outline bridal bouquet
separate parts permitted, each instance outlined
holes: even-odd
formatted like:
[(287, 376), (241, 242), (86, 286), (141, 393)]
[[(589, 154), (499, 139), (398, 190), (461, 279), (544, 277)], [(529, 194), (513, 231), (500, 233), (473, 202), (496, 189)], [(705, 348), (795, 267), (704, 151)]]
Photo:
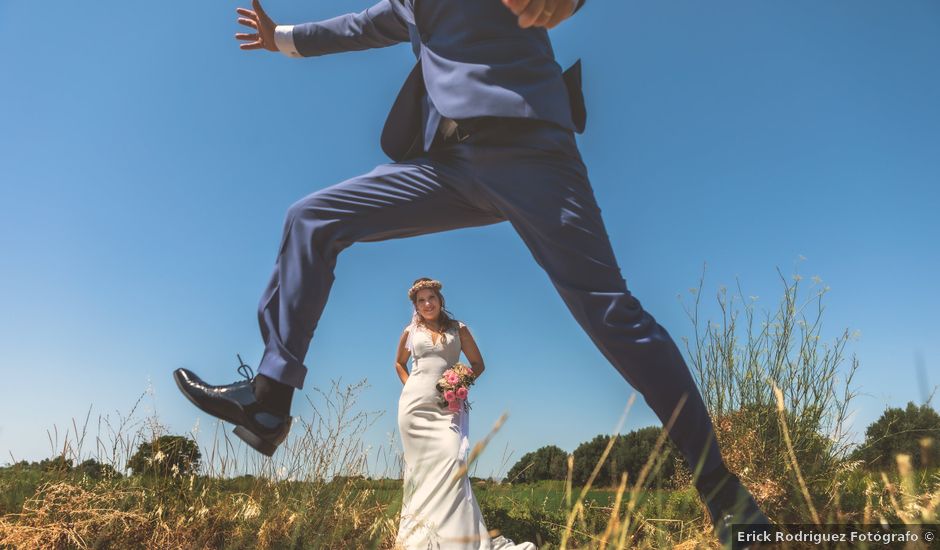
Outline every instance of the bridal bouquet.
[(446, 406), (450, 412), (458, 412), (462, 404), (465, 411), (469, 411), (471, 407), (467, 399), (469, 388), (474, 382), (473, 370), (468, 366), (462, 363), (458, 362), (451, 368), (445, 371), (437, 383), (437, 388), (442, 397), (441, 406)]

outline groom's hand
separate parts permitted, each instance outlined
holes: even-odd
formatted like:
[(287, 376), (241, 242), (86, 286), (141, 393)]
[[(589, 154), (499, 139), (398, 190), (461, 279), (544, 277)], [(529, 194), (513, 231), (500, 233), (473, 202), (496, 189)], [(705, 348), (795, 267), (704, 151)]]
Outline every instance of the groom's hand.
[(264, 11), (259, 0), (252, 0), (252, 10), (237, 7), (236, 12), (243, 17), (238, 17), (238, 23), (254, 29), (255, 33), (235, 33), (235, 39), (247, 41), (239, 45), (242, 50), (266, 49), (272, 51), (278, 51), (275, 41), (275, 29), (276, 25)]
[(579, 0), (502, 0), (505, 6), (511, 10), (518, 18), (519, 26), (525, 28), (535, 26), (549, 28), (553, 28), (565, 19), (572, 15)]

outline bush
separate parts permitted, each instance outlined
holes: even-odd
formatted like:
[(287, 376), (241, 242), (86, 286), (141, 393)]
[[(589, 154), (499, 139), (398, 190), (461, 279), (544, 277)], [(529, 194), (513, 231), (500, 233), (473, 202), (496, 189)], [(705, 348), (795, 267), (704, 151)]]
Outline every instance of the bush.
[(42, 472), (55, 472), (64, 473), (72, 471), (73, 467), (73, 460), (65, 458), (63, 455), (41, 460), (37, 466)]
[[(858, 366), (854, 356), (843, 378), (839, 376), (849, 335), (847, 329), (829, 345), (821, 344), (822, 299), (829, 287), (817, 287), (820, 281), (814, 277), (809, 298), (804, 298), (800, 290), (801, 276), (790, 282), (781, 274), (784, 292), (776, 311), (763, 313), (761, 323), (757, 323), (753, 300), (746, 300), (739, 286), (737, 294), (730, 295), (722, 286), (717, 296), (722, 320), (701, 326), (699, 311), (702, 284), (692, 292), (696, 295), (694, 307), (688, 311), (694, 330), (694, 342), (686, 341), (688, 353), (706, 404), (715, 424), (716, 434), (729, 467), (739, 475), (770, 515), (793, 521), (808, 520), (819, 507), (829, 509), (839, 481), (839, 472), (848, 447), (844, 426), (848, 405), (854, 394), (849, 385)], [(785, 441), (774, 387), (781, 391), (783, 413), (792, 444)], [(802, 485), (793, 464), (794, 458), (811, 499), (807, 503), (791, 496), (802, 494)]]
[(175, 476), (184, 476), (195, 473), (199, 468), (201, 460), (201, 453), (195, 441), (185, 436), (163, 435), (150, 442), (141, 443), (137, 451), (130, 459), (127, 466), (137, 475), (142, 475), (146, 474), (166, 477)]

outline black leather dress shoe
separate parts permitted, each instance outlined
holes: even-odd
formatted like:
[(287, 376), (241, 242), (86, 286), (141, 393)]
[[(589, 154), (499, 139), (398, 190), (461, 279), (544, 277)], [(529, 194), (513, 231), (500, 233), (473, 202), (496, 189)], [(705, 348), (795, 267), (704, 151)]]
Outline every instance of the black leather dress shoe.
[(180, 390), (193, 404), (206, 413), (236, 425), (234, 433), (255, 450), (267, 456), (272, 456), (278, 445), (282, 443), (288, 434), (292, 418), (288, 415), (276, 413), (255, 398), (253, 386), (254, 378), (246, 376), (247, 380), (227, 385), (213, 386), (206, 383), (194, 373), (181, 367), (173, 372), (175, 381)]
[(732, 545), (732, 526), (738, 526), (749, 531), (759, 530), (763, 527), (772, 528), (771, 522), (761, 510), (751, 494), (735, 475), (722, 468), (720, 472), (713, 474), (708, 478), (703, 477), (695, 484), (707, 507), (713, 523), (716, 535), (723, 548), (739, 550), (758, 548), (757, 545), (742, 544)]

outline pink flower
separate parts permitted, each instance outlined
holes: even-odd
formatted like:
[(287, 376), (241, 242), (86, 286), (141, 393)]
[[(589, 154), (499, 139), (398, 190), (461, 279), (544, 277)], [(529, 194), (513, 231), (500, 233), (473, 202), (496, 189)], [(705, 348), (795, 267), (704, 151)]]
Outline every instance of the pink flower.
[(456, 392), (456, 396), (460, 399), (466, 399), (467, 395), (468, 395), (468, 391), (466, 387), (459, 387)]
[(459, 381), (459, 376), (455, 373), (452, 371), (448, 371), (445, 376), (448, 383), (454, 385), (452, 384), (457, 384)]
[(458, 412), (460, 408), (460, 402), (457, 400), (453, 400), (455, 401), (450, 401), (448, 405), (448, 410), (451, 412)]
[(449, 403), (454, 401), (456, 397), (455, 392), (452, 390), (446, 390), (444, 393), (444, 399), (449, 402)]

